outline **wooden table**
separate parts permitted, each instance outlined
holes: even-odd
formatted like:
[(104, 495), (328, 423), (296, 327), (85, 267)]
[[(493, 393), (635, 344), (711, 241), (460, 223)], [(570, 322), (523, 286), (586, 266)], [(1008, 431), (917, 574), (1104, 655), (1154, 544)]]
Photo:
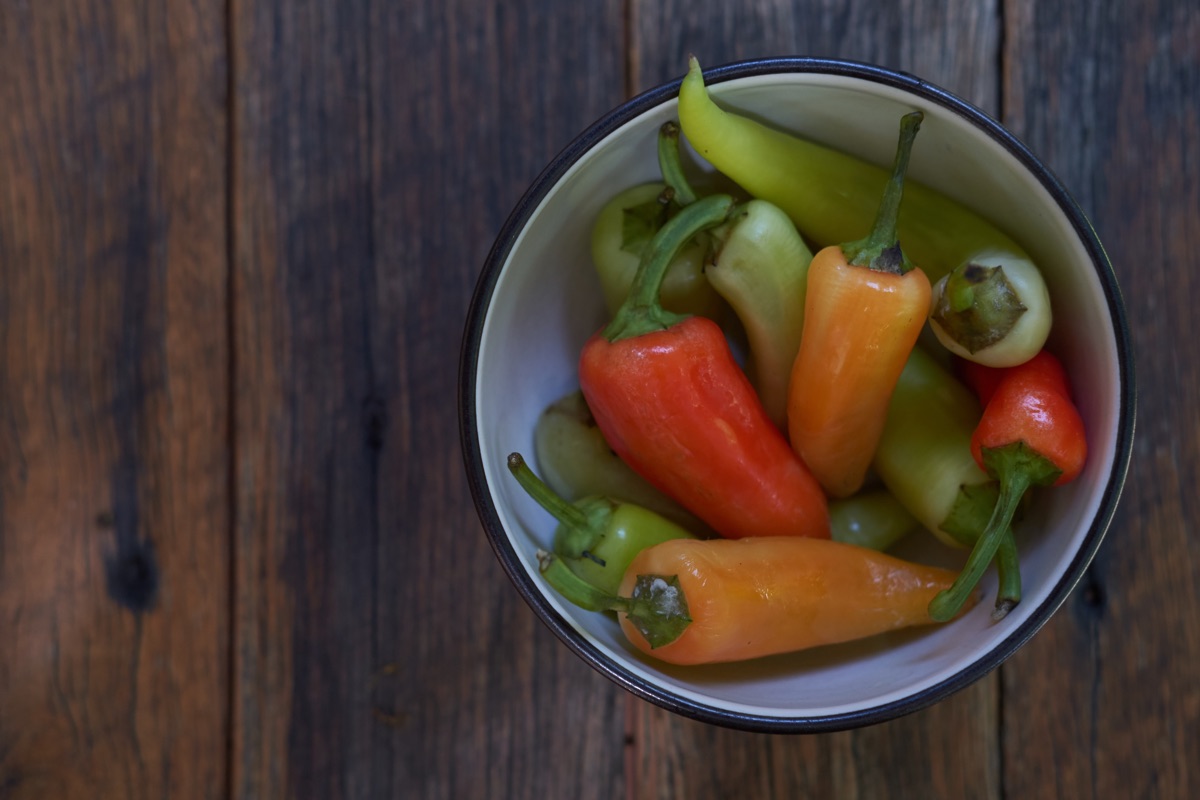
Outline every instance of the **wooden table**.
[[(1038, 0), (797, 2), (469, 0), (0, 0), (0, 642), (0, 798), (271, 798), (954, 797), (1189, 798), (1200, 794), (1200, 371), (1193, 331), (1200, 290), (1200, 19), (1191, 0)], [(1032, 642), (987, 678), (929, 709), (886, 724), (838, 734), (787, 737), (741, 733), (687, 721), (629, 696), (574, 657), (535, 617), (503, 576), (482, 532), (466, 486), (455, 410), (458, 349), (469, 296), (492, 238), (528, 183), (572, 136), (627, 97), (682, 73), (689, 52), (709, 66), (756, 55), (805, 54), (867, 60), (917, 73), (992, 112), (1047, 161), (1094, 221), (1122, 283), (1136, 351), (1140, 421), (1131, 476), (1116, 519), (1083, 584)]]

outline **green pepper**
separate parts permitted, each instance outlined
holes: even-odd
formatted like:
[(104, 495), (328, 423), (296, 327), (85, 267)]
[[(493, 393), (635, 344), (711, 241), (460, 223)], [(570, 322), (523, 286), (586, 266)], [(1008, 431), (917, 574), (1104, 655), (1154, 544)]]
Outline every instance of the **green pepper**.
[[(845, 153), (771, 127), (749, 117), (720, 108), (709, 95), (699, 63), (693, 58), (680, 88), (678, 112), (683, 133), (701, 157), (751, 195), (773, 203), (786, 211), (809, 242), (822, 246), (859, 239), (863, 225), (873, 219), (890, 171)], [(1026, 257), (1023, 249), (1010, 237), (980, 215), (930, 187), (908, 181), (898, 224), (899, 238), (913, 263), (920, 264), (932, 283), (981, 252), (998, 250)]]
[[(749, 353), (746, 370), (766, 411), (778, 428), (785, 429), (789, 381), (803, 329), (808, 270), (813, 254), (785, 212), (767, 201), (755, 198), (736, 207), (728, 222), (710, 231), (714, 251), (705, 271), (709, 284), (725, 299), (741, 323)], [(678, 146), (678, 127), (668, 123), (659, 131), (659, 163), (672, 197), (682, 206), (694, 201), (698, 195), (684, 176)]]
[[(920, 345), (912, 351), (891, 398), (882, 436), (872, 466), (886, 488), (928, 529), (944, 543), (959, 548), (970, 548), (987, 528), (999, 496), (999, 485), (977, 464), (971, 451), (971, 438), (983, 412), (975, 395)], [(998, 617), (1020, 601), (1021, 588), (1015, 541), (1010, 527), (1005, 533), (997, 560), (1000, 583), (996, 604)]]
[(669, 540), (698, 537), (667, 519), (643, 507), (601, 496), (593, 496), (571, 503), (562, 498), (533, 473), (519, 453), (511, 453), (507, 460), (508, 468), (527, 493), (559, 522), (554, 539), (554, 551), (582, 580), (605, 592), (615, 595), (629, 565), (637, 554), (646, 548)]
[(841, 542), (880, 551), (887, 550), (919, 526), (918, 520), (887, 489), (875, 489), (860, 492), (848, 498), (830, 501), (829, 508), (831, 538)]
[(715, 254), (706, 272), (710, 284), (727, 302), (737, 316), (745, 332), (748, 349), (747, 372), (768, 414), (780, 429), (785, 429), (788, 387), (803, 328), (808, 269), (813, 255), (788, 216), (776, 206), (764, 200), (754, 199), (738, 207), (731, 221), (713, 232), (717, 242)]
[[(638, 185), (618, 193), (602, 208), (593, 225), (591, 243), (592, 258), (610, 316), (616, 313), (627, 297), (646, 245), (673, 212), (671, 193), (664, 194), (667, 185), (660, 182)], [(669, 311), (719, 318), (724, 304), (703, 273), (711, 245), (707, 237), (701, 234), (682, 247), (671, 262), (661, 290), (662, 305)]]
[(605, 440), (581, 392), (576, 390), (551, 403), (541, 414), (535, 426), (534, 437), (535, 454), (544, 481), (558, 494), (571, 501), (590, 496), (606, 496), (643, 507), (669, 519), (688, 530), (704, 535), (711, 533), (710, 529), (689, 511), (652, 485), (616, 455)]

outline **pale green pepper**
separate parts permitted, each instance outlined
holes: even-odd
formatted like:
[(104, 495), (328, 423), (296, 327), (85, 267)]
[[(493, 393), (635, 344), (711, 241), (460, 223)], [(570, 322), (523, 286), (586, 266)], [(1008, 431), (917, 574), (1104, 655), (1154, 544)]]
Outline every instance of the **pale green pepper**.
[[(814, 255), (784, 211), (764, 200), (752, 199), (735, 207), (729, 222), (710, 231), (712, 255), (705, 271), (709, 284), (726, 300), (738, 319), (745, 334), (748, 353), (746, 371), (768, 415), (780, 430), (786, 429), (786, 409), (791, 371), (799, 348), (804, 319), (808, 269)], [(669, 122), (660, 129), (658, 152), (660, 167), (672, 197), (682, 206), (696, 200), (697, 194), (685, 176), (679, 152), (678, 127)]]
[(934, 283), (929, 322), (930, 328), (942, 345), (955, 355), (991, 367), (1012, 367), (1029, 361), (1041, 351), (1051, 329), (1052, 315), (1049, 293), (1040, 271), (1028, 258), (1000, 251), (979, 254)]
[(580, 391), (576, 390), (551, 403), (539, 416), (534, 433), (535, 454), (542, 477), (553, 490), (569, 500), (576, 500), (588, 496), (606, 496), (646, 508), (690, 530), (707, 535), (711, 533), (709, 528), (681, 505), (657, 489), (631, 468), (612, 451), (595, 421)]
[[(591, 241), (592, 258), (610, 317), (624, 303), (636, 274), (642, 249), (671, 214), (670, 194), (664, 195), (666, 184), (659, 182), (638, 185), (618, 193), (602, 208), (593, 225)], [(661, 290), (662, 305), (669, 311), (719, 318), (725, 304), (704, 276), (704, 268), (712, 246), (706, 235), (701, 235), (681, 248), (670, 265)]]

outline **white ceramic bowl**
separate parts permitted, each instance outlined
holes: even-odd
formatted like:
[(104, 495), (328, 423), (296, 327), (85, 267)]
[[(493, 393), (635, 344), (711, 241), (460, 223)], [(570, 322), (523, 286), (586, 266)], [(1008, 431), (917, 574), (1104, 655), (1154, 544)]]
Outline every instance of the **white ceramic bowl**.
[[(1019, 531), (1024, 599), (999, 625), (991, 621), (986, 601), (952, 624), (746, 663), (682, 668), (660, 664), (629, 647), (613, 619), (574, 607), (549, 590), (538, 574), (534, 552), (551, 546), (554, 523), (518, 486), (504, 466), (507, 453), (518, 450), (532, 458), (534, 426), (543, 407), (577, 386), (576, 362), (583, 343), (604, 321), (603, 299), (588, 255), (590, 228), (599, 210), (618, 190), (659, 177), (655, 146), (658, 127), (676, 115), (678, 80), (639, 95), (595, 123), (560, 153), (532, 185), (506, 222), (482, 270), (467, 320), (460, 369), (461, 429), (467, 473), (484, 528), (503, 569), (532, 608), (567, 645), (598, 671), (644, 699), (697, 719), (743, 729), (776, 732), (816, 732), (876, 723), (924, 707), (979, 679), (1027, 641), (1062, 603), (1091, 561), (1116, 507), (1131, 453), (1135, 412), (1131, 352), (1120, 291), (1101, 245), (1080, 208), (1042, 163), (998, 123), (966, 102), (910, 75), (858, 63), (804, 57), (734, 63), (704, 73), (717, 102), (888, 166), (894, 150), (896, 121), (906, 110), (919, 109), (926, 115), (908, 173), (996, 220), (1022, 243), (1045, 272), (1056, 314), (1050, 346), (1066, 362), (1089, 437), (1089, 461), (1077, 481), (1043, 494)], [(994, 592), (994, 573), (984, 583), (985, 598)]]

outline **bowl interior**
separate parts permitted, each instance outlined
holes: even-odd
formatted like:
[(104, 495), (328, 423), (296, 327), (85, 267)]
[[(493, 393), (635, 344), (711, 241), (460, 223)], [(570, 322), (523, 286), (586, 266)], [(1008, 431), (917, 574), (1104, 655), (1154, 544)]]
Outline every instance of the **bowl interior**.
[[(1025, 590), (1023, 602), (1000, 624), (991, 623), (987, 601), (949, 625), (741, 664), (680, 668), (660, 664), (629, 647), (612, 618), (580, 610), (551, 593), (537, 574), (534, 551), (551, 545), (554, 523), (506, 473), (505, 455), (518, 450), (533, 460), (533, 430), (542, 408), (577, 386), (576, 360), (585, 339), (603, 325), (605, 312), (589, 253), (590, 226), (603, 204), (621, 189), (659, 176), (654, 144), (658, 127), (677, 113), (673, 89), (633, 101), (578, 140), (542, 178), (512, 219), (483, 276), (490, 288), (477, 297), (471, 380), (473, 442), (480, 509), (498, 554), (518, 587), (571, 647), (602, 671), (645, 698), (704, 719), (766, 729), (806, 729), (886, 718), (938, 699), (995, 667), (1046, 620), (1079, 577), (1102, 537), (1122, 482), (1131, 431), (1123, 314), (1113, 275), (1086, 220), (1054, 180), (1019, 144), (987, 118), (948, 95), (906, 77), (798, 62), (781, 72), (726, 73), (709, 86), (720, 103), (887, 166), (891, 162), (897, 120), (906, 110), (921, 109), (926, 117), (911, 160), (910, 175), (981, 211), (1025, 246), (1045, 272), (1057, 313), (1050, 346), (1066, 363), (1089, 436), (1089, 461), (1082, 477), (1065, 487), (1042, 493), (1018, 530)], [(903, 554), (919, 560), (957, 564), (964, 558), (918, 532)], [(994, 573), (983, 586), (986, 598), (995, 590)]]

